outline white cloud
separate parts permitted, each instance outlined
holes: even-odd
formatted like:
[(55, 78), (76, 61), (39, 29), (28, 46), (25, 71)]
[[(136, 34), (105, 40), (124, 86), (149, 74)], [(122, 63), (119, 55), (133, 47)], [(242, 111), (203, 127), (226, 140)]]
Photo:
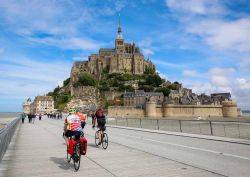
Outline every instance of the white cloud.
[[(8, 0), (1, 0), (0, 6), (1, 16), (3, 16), (6, 24), (11, 27), (10, 29), (18, 33), (24, 35), (31, 34), (38, 32), (43, 32), (51, 34), (68, 34), (77, 33), (76, 28), (79, 24), (90, 21), (92, 18), (90, 15), (89, 9), (70, 2), (65, 1), (60, 3), (55, 1), (31, 1), (25, 0), (12, 2)], [(20, 32), (25, 32), (23, 33), (19, 33)]]
[(214, 67), (216, 68), (212, 68), (209, 70), (209, 74), (214, 75), (220, 76), (222, 75), (225, 76), (223, 75), (228, 76), (236, 73), (236, 70), (233, 68), (224, 68)]
[(37, 95), (43, 95), (52, 90), (58, 85), (62, 85), (63, 81), (69, 77), (72, 64), (64, 61), (53, 61), (53, 60), (45, 62), (19, 57), (18, 59), (14, 59), (10, 60), (6, 59), (1, 59), (9, 64), (0, 63), (0, 80), (1, 84), (0, 91), (0, 97), (2, 101), (15, 100), (15, 109), (21, 110), (21, 102), (19, 109), (16, 102), (23, 101), (29, 97), (33, 97), (33, 98)]
[(156, 59), (154, 59), (151, 61), (155, 64), (156, 64), (169, 68), (184, 68), (187, 66), (183, 64), (178, 64), (165, 61)]
[(168, 80), (168, 78), (166, 74), (161, 72), (158, 70), (155, 71), (160, 74), (158, 75), (163, 79)]
[(193, 70), (184, 70), (183, 73), (184, 76), (191, 77), (199, 77), (199, 73), (198, 75), (197, 71)]
[[(73, 64), (66, 62), (60, 61), (51, 61), (43, 62), (19, 57), (18, 59), (14, 60), (15, 59), (9, 60), (4, 60), (10, 62), (10, 64), (8, 64), (0, 63), (0, 66), (1, 78), (6, 78), (13, 79), (13, 83), (14, 82), (19, 79), (30, 80), (40, 82), (50, 82), (56, 84), (58, 81), (66, 79), (69, 75), (71, 66)], [(28, 81), (24, 81), (23, 83), (27, 82)]]
[[(249, 92), (250, 90), (250, 80), (246, 80), (245, 78), (238, 78), (236, 79), (237, 87), (239, 87), (241, 89), (249, 89)], [(250, 91), (249, 93), (250, 95)]]
[(230, 82), (229, 83), (229, 79), (224, 76), (217, 76), (213, 75), (212, 77), (211, 75), (211, 83), (216, 86), (222, 88), (227, 87), (228, 86)]
[(220, 14), (225, 11), (224, 7), (221, 5), (219, 0), (211, 0), (213, 1), (205, 0), (165, 0), (167, 7), (168, 7), (173, 10), (183, 13), (197, 14), (199, 15), (216, 14)]
[(145, 39), (137, 43), (139, 44), (139, 45), (142, 50), (143, 54), (147, 56), (149, 55), (153, 55), (154, 53), (154, 47), (152, 45), (152, 40), (148, 38)]
[(201, 78), (195, 76), (195, 80), (184, 80), (183, 83), (192, 89), (194, 93), (204, 93), (208, 94), (222, 92), (230, 92), (232, 96), (232, 99), (236, 100), (238, 104), (239, 107), (250, 109), (250, 78), (248, 75), (245, 79), (245, 77), (237, 77), (238, 74), (234, 68), (224, 68), (214, 67), (216, 68), (212, 68), (206, 73), (199, 73), (199, 75), (202, 75)]
[(206, 43), (212, 48), (216, 50), (222, 50), (243, 51), (250, 52), (250, 18), (244, 18), (240, 19), (231, 21), (215, 20), (206, 19), (206, 20), (191, 22), (187, 27), (187, 32), (193, 34), (197, 35), (203, 38)]
[(250, 69), (250, 56), (247, 56), (245, 57), (238, 62), (237, 65), (239, 69), (237, 69), (243, 72), (246, 72), (244, 71), (249, 72), (250, 72), (249, 67)]
[(49, 45), (55, 46), (59, 47), (63, 49), (70, 49), (75, 50), (79, 49), (84, 50), (91, 50), (100, 48), (101, 43), (90, 39), (84, 38), (78, 38), (74, 37), (70, 38), (61, 38), (51, 37), (48, 37), (44, 38), (29, 38), (30, 41), (39, 43)]
[(221, 92), (227, 92), (232, 90), (231, 87), (231, 80), (232, 80), (235, 73), (236, 73), (235, 69), (231, 68), (224, 68), (214, 67), (216, 68), (211, 68), (208, 72), (208, 76), (212, 85), (216, 86), (217, 90), (217, 91)]
[(125, 7), (127, 2), (123, 0), (117, 0), (119, 1), (115, 1), (115, 7), (116, 11), (120, 11)]
[(58, 2), (54, 1), (29, 1), (25, 0), (12, 3), (11, 1), (3, 0), (0, 4), (0, 8), (2, 20), (6, 27), (8, 26), (7, 30), (19, 35), (23, 38), (32, 42), (38, 42), (47, 45), (52, 45), (60, 48), (67, 49), (77, 50), (78, 49), (88, 49), (86, 50), (96, 49), (100, 47), (100, 42), (93, 40), (82, 35), (82, 29), (91, 28), (88, 26), (95, 26), (92, 22), (93, 18), (93, 13), (90, 13), (95, 10), (89, 6), (89, 9), (85, 3), (85, 5), (81, 5), (67, 1)]
[(152, 50), (149, 48), (143, 48), (142, 51), (145, 56), (153, 55), (154, 54), (153, 50)]

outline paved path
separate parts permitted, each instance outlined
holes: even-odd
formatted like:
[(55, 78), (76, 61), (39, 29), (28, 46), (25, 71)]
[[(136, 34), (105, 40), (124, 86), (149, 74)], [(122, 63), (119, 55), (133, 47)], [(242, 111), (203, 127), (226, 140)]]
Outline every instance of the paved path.
[[(202, 176), (206, 177), (211, 176), (224, 176), (219, 174), (220, 170), (207, 169), (205, 166), (194, 163), (197, 159), (199, 163), (203, 163), (196, 157), (204, 153), (210, 155), (211, 152), (202, 152), (198, 149), (186, 149), (183, 143), (182, 147), (173, 145), (187, 142), (194, 146), (199, 145), (200, 142), (196, 139), (192, 139), (193, 143), (182, 137), (184, 141), (178, 140), (175, 142), (168, 142), (172, 144), (163, 144), (166, 142), (166, 136), (153, 133), (140, 132), (131, 130), (123, 130), (109, 127), (108, 132), (110, 143), (107, 150), (94, 146), (94, 131), (87, 125), (85, 133), (89, 143), (87, 156), (83, 157), (81, 161), (81, 166), (79, 172), (74, 172), (73, 164), (66, 162), (66, 149), (64, 141), (62, 137), (62, 132), (63, 122), (60, 120), (56, 120), (44, 118), (41, 122), (37, 120), (34, 125), (26, 123), (21, 125), (11, 143), (0, 165), (0, 176), (7, 177), (50, 177), (63, 176), (67, 175), (74, 176), (103, 176), (107, 177), (112, 176), (126, 177), (133, 176), (172, 176), (170, 177), (185, 176), (198, 177)], [(246, 159), (241, 159), (241, 165), (248, 165), (250, 161)], [(249, 146), (245, 146), (240, 157), (244, 155), (245, 151), (249, 152)], [(248, 171), (244, 170), (242, 173), (243, 177)], [(230, 173), (229, 176), (235, 176)], [(229, 160), (233, 159), (231, 156)], [(206, 161), (210, 160), (203, 159)], [(192, 159), (192, 154), (194, 158)]]

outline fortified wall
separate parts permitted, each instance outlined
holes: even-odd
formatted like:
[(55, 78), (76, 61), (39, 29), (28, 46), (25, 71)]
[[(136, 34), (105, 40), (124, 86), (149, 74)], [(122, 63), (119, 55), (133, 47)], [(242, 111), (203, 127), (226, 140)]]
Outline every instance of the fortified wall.
[(135, 118), (144, 117), (144, 111), (143, 109), (139, 109), (132, 106), (109, 106), (108, 109), (108, 116), (111, 117), (122, 117)]
[(125, 117), (151, 117), (149, 118), (158, 117), (199, 117), (197, 116), (206, 117), (236, 117), (238, 116), (236, 103), (233, 101), (226, 101), (222, 102), (222, 105), (178, 105), (168, 104), (161, 106), (157, 106), (155, 101), (148, 100), (150, 101), (146, 102), (145, 109), (139, 109), (134, 107), (130, 107), (114, 106), (108, 108), (108, 116)]

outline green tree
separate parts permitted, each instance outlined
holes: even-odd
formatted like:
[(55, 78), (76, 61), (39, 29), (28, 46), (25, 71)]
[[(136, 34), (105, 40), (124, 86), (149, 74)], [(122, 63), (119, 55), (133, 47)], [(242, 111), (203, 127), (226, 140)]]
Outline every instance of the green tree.
[(121, 84), (120, 83), (119, 88), (118, 90), (124, 92), (122, 91), (126, 91), (125, 90), (130, 92), (134, 91), (134, 88), (132, 86), (128, 85)]
[(160, 76), (157, 74), (153, 74), (155, 75), (148, 75), (146, 76), (146, 80), (145, 84), (147, 85), (151, 85), (155, 87), (157, 87), (162, 84), (162, 80)]
[(63, 81), (63, 85), (64, 87), (69, 84), (70, 80), (70, 78), (67, 79)]
[(155, 68), (154, 67), (146, 66), (145, 69), (144, 74), (153, 74), (151, 75), (155, 74)]
[(54, 90), (54, 94), (55, 94), (60, 91), (60, 87), (58, 85)]
[(79, 76), (78, 80), (74, 85), (75, 87), (80, 86), (95, 86), (97, 82), (96, 79), (94, 79), (91, 75), (84, 73), (86, 74), (81, 74), (83, 75)]
[(154, 91), (154, 87), (151, 85), (141, 85), (139, 88), (139, 90), (144, 90), (146, 92), (153, 92)]
[(176, 84), (171, 84), (166, 87), (171, 90), (176, 90), (177, 89)]
[(157, 92), (161, 92), (165, 95), (163, 96), (169, 96), (170, 92), (170, 89), (166, 87), (162, 87), (164, 88), (158, 88), (154, 91)]
[(109, 89), (109, 85), (107, 81), (103, 80), (102, 79), (99, 83), (99, 87), (100, 91), (108, 91)]

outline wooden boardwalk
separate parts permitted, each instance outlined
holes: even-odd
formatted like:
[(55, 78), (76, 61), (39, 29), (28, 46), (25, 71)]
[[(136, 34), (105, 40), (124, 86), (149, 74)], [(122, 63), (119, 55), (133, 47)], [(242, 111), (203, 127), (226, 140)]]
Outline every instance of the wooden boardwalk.
[(36, 120), (35, 124), (29, 124), (26, 122), (19, 127), (0, 165), (0, 177), (60, 177), (65, 176), (106, 177), (118, 176), (120, 177), (139, 176), (148, 177), (162, 176), (166, 177), (189, 176), (197, 177), (220, 176), (214, 173), (180, 163), (158, 156), (128, 147), (124, 146), (112, 141), (112, 137), (110, 137), (110, 143), (108, 149), (104, 150), (95, 146), (94, 143), (94, 130), (92, 130), (88, 124), (86, 127), (85, 133), (88, 140), (88, 151), (87, 156), (83, 156), (81, 160), (81, 166), (78, 172), (75, 172), (72, 162), (69, 165), (66, 161), (66, 146), (63, 138), (62, 137), (63, 121), (44, 118), (42, 121)]

